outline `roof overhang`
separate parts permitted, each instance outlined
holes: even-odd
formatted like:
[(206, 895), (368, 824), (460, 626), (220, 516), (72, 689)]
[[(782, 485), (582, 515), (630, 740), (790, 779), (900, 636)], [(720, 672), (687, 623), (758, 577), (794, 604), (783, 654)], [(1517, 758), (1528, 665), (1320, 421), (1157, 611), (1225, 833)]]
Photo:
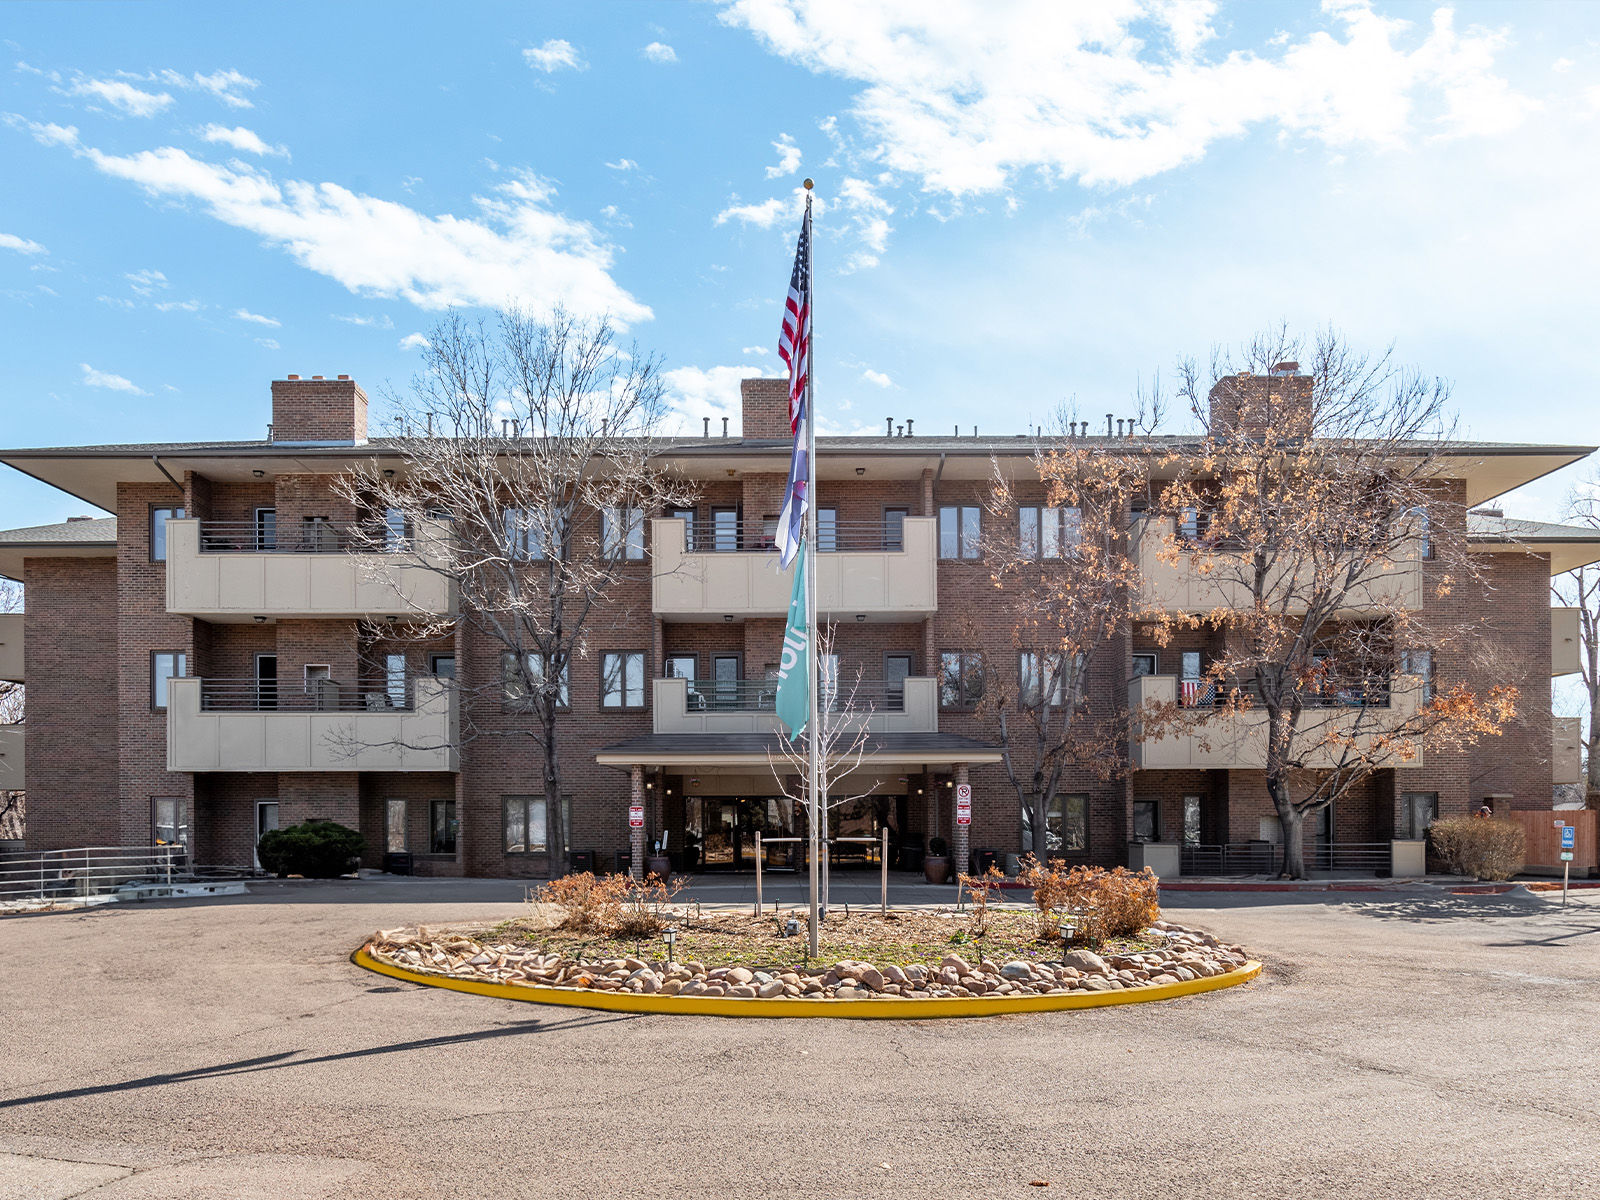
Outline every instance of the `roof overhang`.
[(1551, 577), (1600, 562), (1600, 533), (1586, 537), (1533, 537), (1522, 539), (1511, 537), (1473, 537), (1469, 544), (1473, 553), (1523, 554), (1549, 555)]
[[(707, 772), (768, 771), (781, 756), (778, 735), (654, 734), (605, 747), (594, 758), (599, 765), (623, 768), (635, 766), (660, 767)], [(1002, 761), (1001, 749), (958, 735), (928, 734), (874, 734), (859, 767), (865, 771), (915, 771), (966, 764), (988, 764)]]

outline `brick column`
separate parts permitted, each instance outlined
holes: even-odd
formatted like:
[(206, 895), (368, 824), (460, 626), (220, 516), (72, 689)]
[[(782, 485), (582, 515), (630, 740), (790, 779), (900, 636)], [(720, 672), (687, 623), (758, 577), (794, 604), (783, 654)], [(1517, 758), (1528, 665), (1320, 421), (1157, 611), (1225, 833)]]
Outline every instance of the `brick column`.
[[(644, 876), (645, 860), (645, 828), (630, 828), (631, 872), (633, 878), (642, 880)], [(634, 765), (630, 771), (631, 788), (630, 793), (630, 804), (643, 806), (645, 802), (644, 773), (642, 765)]]
[(956, 788), (951, 788), (952, 802), (953, 858), (956, 873), (964, 873), (970, 871), (970, 826), (955, 824), (954, 800), (956, 789), (969, 782), (968, 766), (964, 762), (954, 766), (954, 781)]

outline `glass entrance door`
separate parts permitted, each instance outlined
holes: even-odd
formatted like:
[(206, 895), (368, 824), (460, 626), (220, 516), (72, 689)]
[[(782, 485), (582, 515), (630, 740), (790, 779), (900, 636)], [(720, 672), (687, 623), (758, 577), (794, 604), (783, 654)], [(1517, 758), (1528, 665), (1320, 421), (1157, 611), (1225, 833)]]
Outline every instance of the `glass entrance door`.
[[(784, 797), (743, 798), (689, 797), (685, 801), (686, 841), (690, 870), (754, 870), (757, 832), (764, 838), (788, 837), (794, 833), (793, 803)], [(786, 869), (798, 861), (796, 843), (779, 843), (764, 848), (766, 867)]]
[[(258, 800), (256, 804), (256, 844), (268, 832), (279, 829), (279, 803), (274, 800)], [(258, 857), (254, 857), (254, 864), (258, 869), (260, 865)]]

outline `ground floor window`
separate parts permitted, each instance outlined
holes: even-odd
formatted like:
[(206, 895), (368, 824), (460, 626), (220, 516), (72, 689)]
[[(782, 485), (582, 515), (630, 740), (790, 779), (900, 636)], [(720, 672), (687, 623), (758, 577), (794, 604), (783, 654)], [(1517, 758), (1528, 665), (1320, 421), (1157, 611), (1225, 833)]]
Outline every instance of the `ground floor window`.
[(1202, 839), (1202, 797), (1198, 795), (1184, 795), (1183, 800), (1183, 841), (1185, 845), (1199, 845)]
[(385, 809), (385, 852), (390, 853), (404, 853), (407, 847), (406, 825), (407, 813), (407, 802), (403, 799), (387, 799)]
[(548, 821), (548, 810), (545, 796), (502, 796), (503, 808), (504, 848), (507, 853), (545, 853), (549, 852)]
[(458, 830), (458, 823), (455, 800), (435, 800), (430, 803), (430, 827), (429, 852), (435, 854), (454, 854), (456, 850)]
[(189, 802), (185, 797), (157, 797), (152, 799), (152, 843), (158, 846), (177, 845), (187, 850), (190, 845)]
[(1158, 816), (1159, 812), (1158, 802), (1154, 800), (1135, 800), (1133, 807), (1133, 840), (1137, 842), (1152, 842), (1160, 840), (1160, 833)]
[(1034, 835), (1031, 806), (1023, 806), (1023, 849), (1041, 855), (1044, 859), (1065, 854), (1081, 854), (1087, 849), (1088, 796), (1083, 794), (1062, 794), (1051, 798), (1046, 811), (1047, 826), (1043, 847), (1038, 845)]
[(1424, 838), (1428, 829), (1438, 816), (1438, 794), (1434, 792), (1408, 792), (1402, 794), (1401, 836), (1407, 839), (1420, 840)]

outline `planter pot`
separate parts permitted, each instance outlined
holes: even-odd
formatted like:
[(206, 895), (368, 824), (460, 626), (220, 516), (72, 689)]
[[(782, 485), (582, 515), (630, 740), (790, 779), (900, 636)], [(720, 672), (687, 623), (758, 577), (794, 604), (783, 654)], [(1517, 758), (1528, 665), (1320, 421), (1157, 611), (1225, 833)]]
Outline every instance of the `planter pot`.
[(929, 856), (924, 859), (923, 869), (926, 881), (931, 884), (943, 884), (947, 882), (950, 872), (950, 859), (946, 856)]
[(671, 864), (669, 856), (662, 855), (658, 856), (647, 856), (645, 864), (646, 875), (657, 875), (664, 879), (668, 878), (671, 873)]

